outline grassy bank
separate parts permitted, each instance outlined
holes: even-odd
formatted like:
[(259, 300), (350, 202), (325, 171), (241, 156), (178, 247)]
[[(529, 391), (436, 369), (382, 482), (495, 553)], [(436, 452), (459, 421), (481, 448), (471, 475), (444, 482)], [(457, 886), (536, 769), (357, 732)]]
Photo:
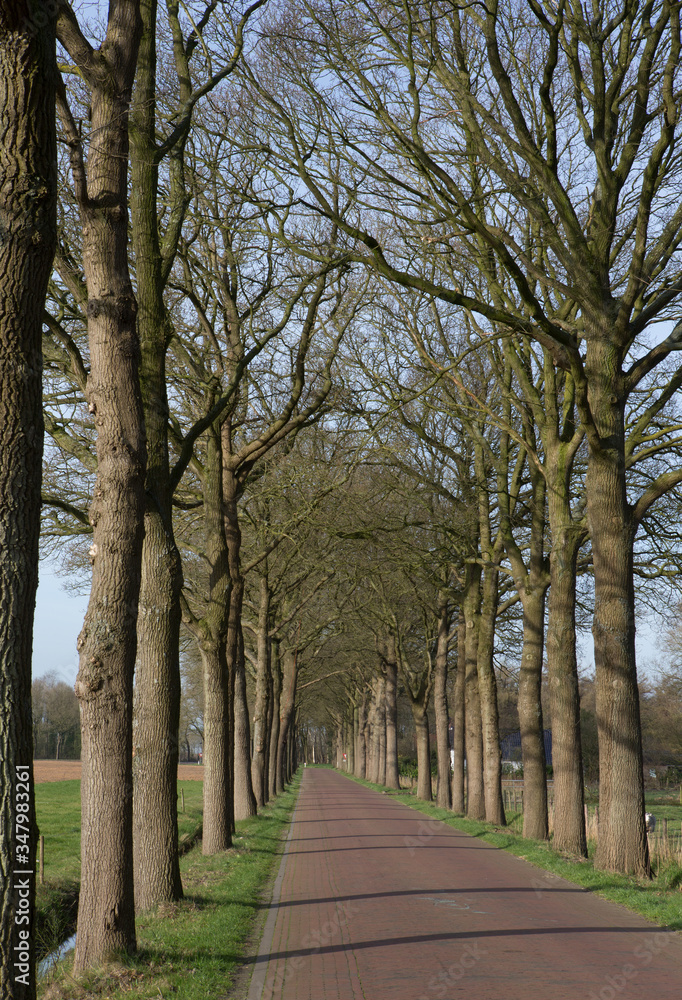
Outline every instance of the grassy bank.
[(67, 958), (40, 987), (39, 996), (43, 1000), (118, 1000), (132, 996), (143, 998), (172, 997), (176, 1000), (220, 1000), (233, 985), (236, 968), (244, 954), (257, 917), (264, 909), (263, 894), (282, 852), (282, 837), (288, 827), (300, 780), (298, 775), (288, 790), (267, 806), (258, 817), (238, 823), (233, 849), (215, 857), (202, 857), (199, 845), (180, 858), (185, 898), (177, 904), (161, 907), (158, 912), (142, 915), (137, 920), (138, 954), (76, 980), (70, 976), (71, 958)]
[[(540, 868), (566, 879), (616, 903), (625, 906), (652, 921), (669, 929), (682, 930), (682, 869), (675, 864), (663, 865), (651, 881), (640, 880), (596, 870), (593, 864), (593, 845), (591, 845), (589, 860), (578, 859), (559, 854), (553, 850), (550, 844), (524, 839), (521, 835), (522, 815), (514, 812), (508, 815), (508, 828), (496, 828), (489, 824), (473, 821), (418, 799), (411, 791), (393, 791), (347, 774), (354, 781), (386, 794), (407, 806), (526, 860)], [(671, 819), (676, 819), (676, 807), (672, 805), (664, 809)], [(542, 875), (538, 872), (538, 889), (543, 887)], [(660, 804), (655, 813), (662, 815)], [(548, 881), (546, 888), (552, 888)]]
[[(38, 960), (53, 951), (74, 932), (77, 913), (78, 891), (80, 876), (80, 780), (38, 783), (35, 787), (37, 821), (40, 834), (44, 837), (44, 867), (45, 883), (37, 885), (35, 930)], [(202, 809), (202, 783), (194, 781), (178, 781), (178, 809), (181, 809), (181, 791), (184, 795), (185, 811), (178, 814), (178, 827), (181, 845), (192, 843), (201, 827)]]

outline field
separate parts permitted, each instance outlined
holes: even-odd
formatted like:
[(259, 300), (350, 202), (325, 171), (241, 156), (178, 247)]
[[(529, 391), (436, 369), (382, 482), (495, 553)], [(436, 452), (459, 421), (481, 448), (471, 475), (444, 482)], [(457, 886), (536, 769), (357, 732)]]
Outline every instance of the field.
[[(139, 916), (136, 922), (138, 954), (74, 981), (70, 974), (71, 957), (49, 970), (39, 985), (38, 996), (43, 1000), (124, 1000), (131, 995), (157, 1000), (171, 994), (178, 1000), (204, 1000), (211, 996), (223, 996), (233, 982), (255, 923), (268, 909), (263, 903), (263, 891), (281, 854), (282, 837), (288, 827), (300, 776), (296, 776), (292, 785), (253, 819), (238, 822), (233, 848), (213, 857), (203, 857), (198, 846), (184, 853), (180, 861), (185, 899)], [(58, 884), (62, 873), (70, 886), (77, 888), (79, 837), (79, 782), (72, 780), (38, 785), (36, 794), (39, 822), (46, 838), (46, 884), (39, 890), (39, 906), (49, 909), (51, 887)], [(178, 791), (184, 791), (185, 813), (179, 812), (179, 830), (181, 837), (189, 838), (200, 829), (202, 786), (198, 780), (179, 781)], [(73, 932), (73, 924), (61, 932), (52, 948)]]
[[(46, 760), (34, 761), (34, 782), (38, 784), (49, 782), (59, 782), (72, 779), (81, 780), (81, 761), (68, 760), (64, 761)], [(178, 779), (185, 781), (194, 780), (203, 781), (203, 766), (195, 764), (180, 764), (178, 768)]]
[[(38, 762), (35, 773), (36, 789), (36, 814), (39, 831), (44, 839), (44, 884), (38, 884), (36, 903), (36, 940), (38, 957), (42, 958), (57, 948), (62, 941), (72, 933), (75, 925), (80, 874), (80, 780), (57, 778), (57, 774), (80, 774), (80, 762), (46, 762)], [(200, 831), (202, 818), (202, 782), (196, 779), (195, 771), (201, 772), (201, 767), (186, 765), (192, 772), (192, 780), (179, 780), (178, 785), (178, 830), (181, 842), (185, 848), (191, 845)]]

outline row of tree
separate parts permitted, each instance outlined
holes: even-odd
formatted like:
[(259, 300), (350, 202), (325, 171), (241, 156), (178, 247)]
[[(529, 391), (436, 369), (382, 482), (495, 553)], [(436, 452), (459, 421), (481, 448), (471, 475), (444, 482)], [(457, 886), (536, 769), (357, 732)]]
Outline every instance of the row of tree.
[[(419, 736), (420, 790), (426, 795), (429, 699), (435, 707), (440, 802), (463, 810), (465, 757), (468, 813), (502, 823), (498, 651), (516, 647), (528, 836), (548, 836), (541, 688), (545, 654), (554, 734), (555, 844), (577, 854), (586, 853), (575, 615), (592, 612), (600, 785), (599, 866), (641, 875), (650, 872), (644, 818), (641, 729), (634, 645), (636, 573), (652, 591), (677, 576), (676, 487), (681, 482), (678, 414), (682, 213), (679, 203), (679, 10), (670, 0), (596, 4), (591, 17), (568, 0), (517, 6), (299, 0), (248, 7), (111, 0), (106, 24), (86, 26), (63, 0), (46, 11), (17, 0), (1, 12), (5, 211), (1, 308), (2, 362), (2, 567), (2, 749), (11, 776), (32, 754), (30, 682), (30, 626), (35, 592), (39, 503), (46, 546), (57, 546), (71, 569), (89, 562), (92, 592), (78, 646), (83, 769), (83, 833), (76, 971), (135, 946), (135, 912), (181, 896), (176, 815), (181, 643), (189, 643), (200, 663), (204, 760), (204, 852), (229, 848), (235, 817), (251, 815), (291, 772), (297, 700), (325, 691), (355, 768), (397, 783), (396, 691), (402, 683)], [(9, 997), (33, 995), (12, 977), (15, 896), (8, 885), (2, 903), (3, 989)], [(16, 855), (11, 779), (3, 795), (3, 865)], [(448, 709), (455, 726), (455, 775), (449, 782)], [(47, 434), (41, 480), (42, 420)]]
[(81, 750), (80, 739), (80, 726), (78, 702), (72, 687), (59, 679), (54, 673), (49, 673), (33, 681), (31, 688), (31, 696), (33, 719), (33, 751), (34, 759), (79, 759)]

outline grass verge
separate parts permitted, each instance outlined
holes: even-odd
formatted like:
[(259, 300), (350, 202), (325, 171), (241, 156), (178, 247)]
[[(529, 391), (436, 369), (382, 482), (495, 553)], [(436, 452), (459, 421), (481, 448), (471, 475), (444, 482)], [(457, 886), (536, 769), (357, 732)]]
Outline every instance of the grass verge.
[(595, 869), (592, 858), (580, 859), (558, 853), (547, 843), (524, 839), (516, 829), (521, 821), (521, 814), (511, 813), (507, 816), (509, 827), (497, 828), (488, 823), (473, 821), (419, 799), (408, 790), (397, 791), (345, 774), (348, 778), (374, 790), (390, 795), (394, 799), (409, 807), (476, 837), (603, 897), (626, 907), (669, 930), (682, 930), (682, 887), (673, 871), (665, 868), (651, 881), (640, 880)]
[[(80, 831), (81, 813), (79, 780), (39, 783), (35, 787), (37, 821), (40, 833), (44, 836), (45, 883), (37, 885), (35, 934), (38, 961), (52, 952), (75, 931), (80, 875)], [(186, 851), (196, 840), (201, 831), (202, 811), (202, 782), (181, 780), (178, 784), (178, 828), (181, 851)], [(184, 812), (181, 812), (181, 792), (184, 793)]]
[(76, 979), (71, 976), (72, 958), (65, 959), (42, 985), (38, 995), (43, 1000), (121, 1000), (131, 997), (182, 1000), (221, 1000), (233, 985), (237, 965), (243, 959), (256, 918), (263, 909), (264, 890), (274, 877), (274, 869), (283, 849), (283, 834), (288, 827), (300, 783), (300, 773), (289, 788), (254, 818), (237, 824), (237, 833), (232, 850), (210, 857), (203, 857), (197, 846), (180, 858), (185, 898), (178, 903), (164, 906), (137, 919), (138, 954)]

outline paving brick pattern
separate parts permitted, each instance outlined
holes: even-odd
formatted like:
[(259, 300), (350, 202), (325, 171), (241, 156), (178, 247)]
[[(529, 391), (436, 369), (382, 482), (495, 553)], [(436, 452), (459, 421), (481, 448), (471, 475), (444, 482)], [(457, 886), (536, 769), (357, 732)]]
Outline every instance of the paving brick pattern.
[(682, 935), (664, 931), (640, 917), (469, 836), (400, 805), (389, 796), (366, 788), (331, 770), (305, 770), (285, 861), (279, 901), (256, 962), (250, 1000), (446, 1000), (466, 996), (472, 1000), (682, 1000)]

